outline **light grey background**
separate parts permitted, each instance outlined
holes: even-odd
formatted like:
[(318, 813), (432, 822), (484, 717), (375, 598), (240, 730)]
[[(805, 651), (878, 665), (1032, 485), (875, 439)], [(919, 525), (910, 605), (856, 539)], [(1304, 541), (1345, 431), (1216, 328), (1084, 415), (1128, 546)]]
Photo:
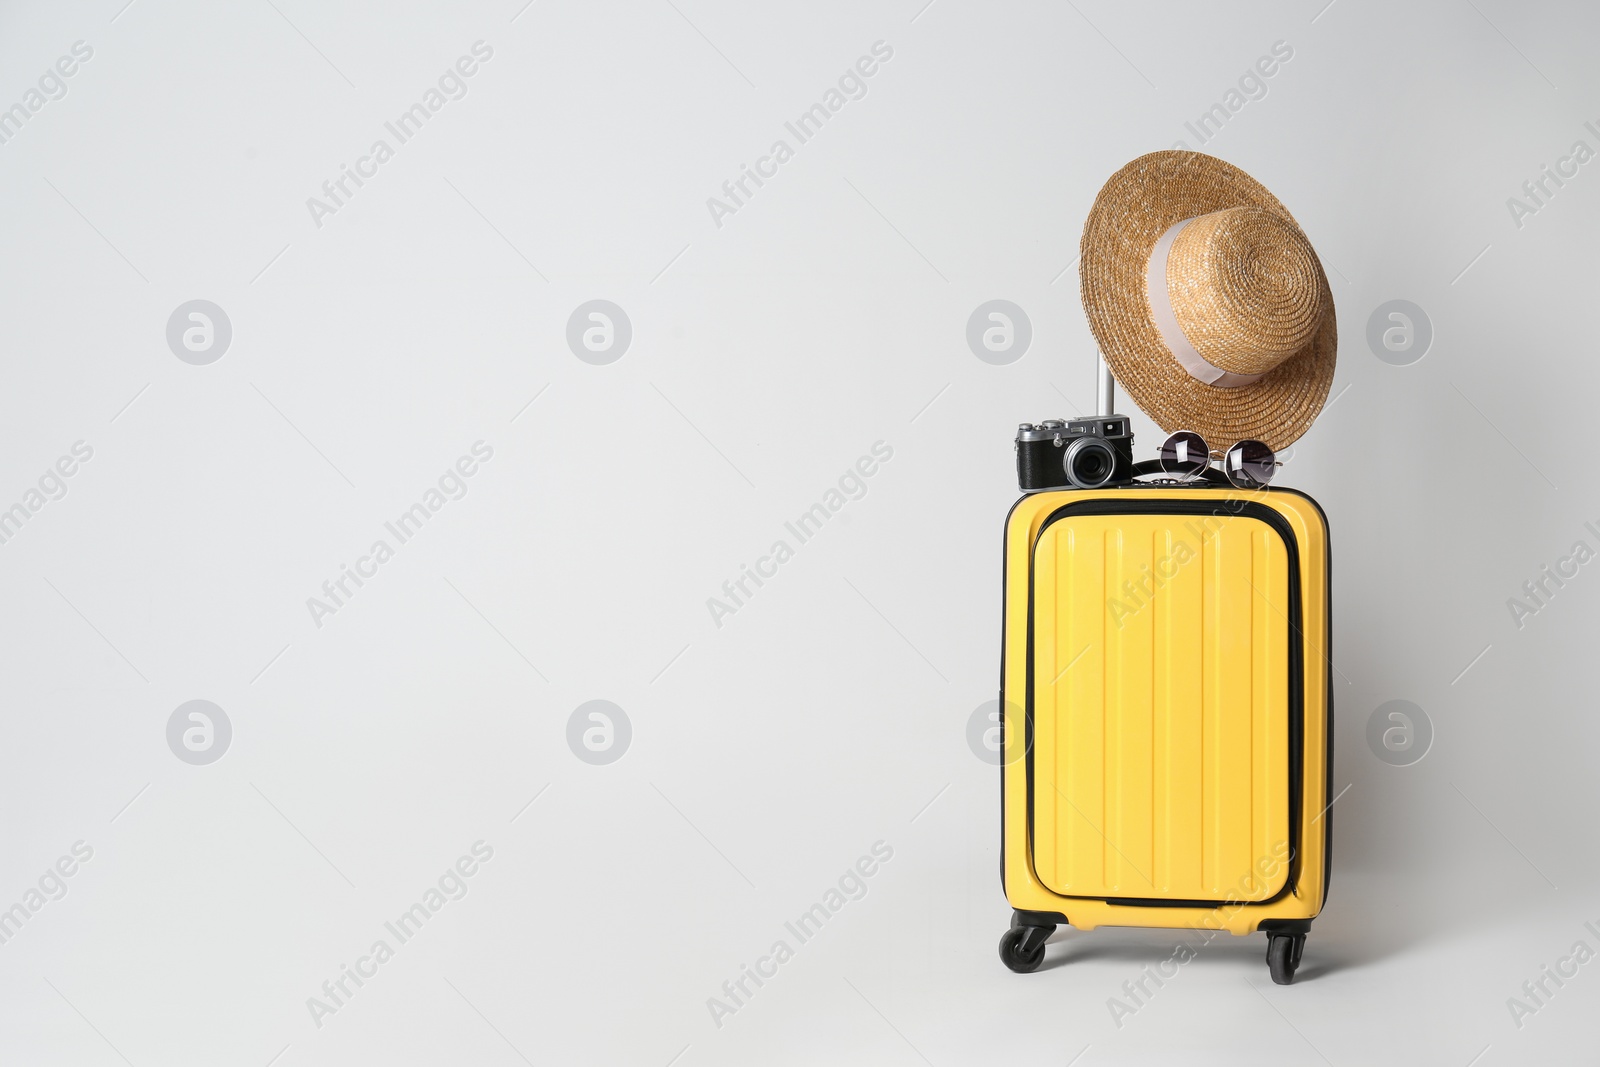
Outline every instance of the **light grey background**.
[[(0, 909), (17, 902), (80, 840), (94, 855), (0, 947), (0, 1061), (19, 1064), (777, 1064), (1570, 1062), (1592, 1049), (1600, 963), (1587, 964), (1519, 1027), (1507, 1002), (1600, 924), (1594, 826), (1596, 564), (1586, 565), (1519, 628), (1506, 603), (1600, 521), (1592, 455), (1598, 163), (1587, 163), (1534, 214), (1516, 220), (1506, 202), (1600, 121), (1600, 12), (1579, 3), (930, 3), (351, 3), (98, 0), (79, 4), (7, 3), (0, 15), (0, 108), (16, 103), (79, 40), (94, 54), (0, 149), (4, 390), (0, 392), (0, 508), (17, 503), (78, 440), (94, 454), (0, 549), (6, 709), (0, 760)], [(1133, 156), (1182, 141), (1246, 167), (1292, 207), (1329, 267), (1343, 340), (1333, 402), (1281, 475), (1321, 500), (1333, 524), (1338, 790), (1332, 893), (1293, 988), (1268, 983), (1262, 937), (1214, 943), (1118, 1027), (1107, 1001), (1171, 953), (1175, 935), (1111, 930), (1058, 936), (1044, 972), (1018, 977), (1002, 968), (996, 771), (967, 749), (968, 716), (996, 689), (1001, 522), (1014, 496), (1014, 424), (1089, 408), (1093, 354), (1073, 271), (1082, 220), (1102, 180)], [(715, 1025), (706, 1005), (879, 840), (894, 857), (734, 1015)], [(706, 604), (880, 440), (893, 458), (737, 612), (715, 625)], [(879, 40), (894, 51), (854, 98), (719, 227), (707, 204)], [(494, 856), (334, 1014), (314, 1022), (307, 1003), (480, 840)], [(320, 628), (306, 605), (480, 440), (494, 456)], [(494, 55), (320, 227), (306, 205), (479, 40)], [(1367, 748), (1368, 716), (1391, 699), (1422, 707), (1434, 731), (1425, 759), (1394, 767)], [(1366, 344), (1368, 316), (1391, 299), (1423, 308), (1435, 337), (1419, 363), (1393, 367)], [(967, 348), (968, 316), (996, 298), (1026, 309), (1033, 341), (1020, 360), (993, 366)], [(580, 361), (566, 346), (568, 316), (597, 298), (625, 309), (633, 340), (609, 366)], [(197, 298), (225, 309), (232, 345), (209, 366), (183, 362), (167, 347), (168, 316)], [(612, 700), (632, 723), (626, 755), (597, 766), (568, 750), (568, 718), (587, 700)], [(187, 700), (214, 701), (233, 728), (224, 757), (194, 766), (168, 749), (167, 720)], [(1186, 130), (1280, 40), (1293, 55), (1205, 146)]]

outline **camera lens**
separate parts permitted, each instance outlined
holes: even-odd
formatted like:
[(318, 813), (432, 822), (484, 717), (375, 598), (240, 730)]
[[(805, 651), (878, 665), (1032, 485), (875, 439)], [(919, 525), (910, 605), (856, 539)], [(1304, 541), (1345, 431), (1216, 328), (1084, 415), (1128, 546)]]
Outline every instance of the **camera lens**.
[(1192, 431), (1177, 431), (1168, 437), (1159, 449), (1158, 455), (1161, 468), (1165, 473), (1188, 477), (1201, 473), (1209, 466), (1209, 452), (1207, 444), (1199, 434)]
[(1247, 440), (1239, 442), (1229, 449), (1224, 459), (1224, 471), (1230, 482), (1240, 489), (1255, 489), (1265, 487), (1271, 480), (1276, 471), (1275, 453), (1260, 441)]
[(1085, 437), (1074, 441), (1067, 449), (1063, 458), (1064, 469), (1069, 482), (1076, 487), (1087, 489), (1100, 487), (1110, 481), (1115, 471), (1116, 456), (1110, 445), (1098, 437)]

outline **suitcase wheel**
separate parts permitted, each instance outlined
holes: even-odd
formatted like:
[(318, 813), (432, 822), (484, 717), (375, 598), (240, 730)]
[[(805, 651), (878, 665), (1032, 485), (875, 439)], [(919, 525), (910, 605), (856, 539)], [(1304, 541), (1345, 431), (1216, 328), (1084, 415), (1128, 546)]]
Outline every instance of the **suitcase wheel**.
[(1056, 926), (1027, 926), (1015, 925), (1000, 938), (999, 953), (1002, 960), (1009, 969), (1018, 973), (1029, 973), (1038, 969), (1045, 957), (1045, 943), (1055, 930)]
[(1301, 958), (1306, 937), (1304, 933), (1297, 934), (1270, 934), (1266, 959), (1268, 964), (1272, 980), (1275, 984), (1287, 985), (1292, 983)]

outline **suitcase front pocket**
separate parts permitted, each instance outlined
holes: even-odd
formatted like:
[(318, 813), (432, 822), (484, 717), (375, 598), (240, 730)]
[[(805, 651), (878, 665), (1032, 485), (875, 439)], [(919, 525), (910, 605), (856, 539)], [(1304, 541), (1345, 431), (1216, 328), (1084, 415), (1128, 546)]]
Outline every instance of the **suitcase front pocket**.
[(1034, 544), (1030, 599), (1029, 676), (1027, 706), (1030, 833), (1034, 871), (1043, 885), (1059, 895), (1155, 905), (1273, 900), (1291, 887), (1298, 844), (1302, 694), (1298, 560), (1292, 532), (1270, 509), (1245, 501), (1123, 503), (1101, 499), (1062, 507), (1046, 522)]

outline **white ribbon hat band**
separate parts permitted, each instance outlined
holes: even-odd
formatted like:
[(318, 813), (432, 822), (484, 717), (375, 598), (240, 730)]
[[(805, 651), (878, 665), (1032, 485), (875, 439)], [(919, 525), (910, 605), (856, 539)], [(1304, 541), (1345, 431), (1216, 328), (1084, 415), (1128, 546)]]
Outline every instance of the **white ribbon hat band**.
[(1264, 374), (1245, 374), (1230, 372), (1211, 364), (1197, 351), (1184, 333), (1175, 316), (1167, 284), (1167, 264), (1170, 251), (1177, 237), (1195, 218), (1189, 218), (1176, 223), (1164, 232), (1153, 247), (1147, 263), (1147, 291), (1153, 322), (1165, 345), (1188, 374), (1200, 382), (1220, 388), (1235, 388), (1251, 384), (1261, 379)]

